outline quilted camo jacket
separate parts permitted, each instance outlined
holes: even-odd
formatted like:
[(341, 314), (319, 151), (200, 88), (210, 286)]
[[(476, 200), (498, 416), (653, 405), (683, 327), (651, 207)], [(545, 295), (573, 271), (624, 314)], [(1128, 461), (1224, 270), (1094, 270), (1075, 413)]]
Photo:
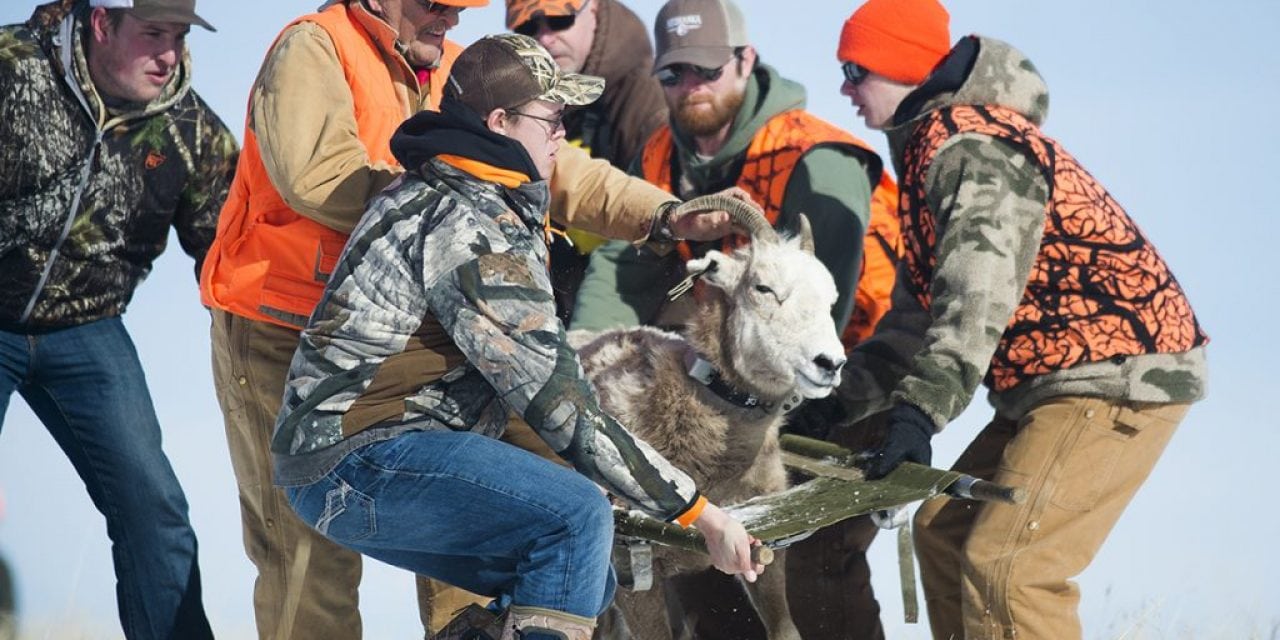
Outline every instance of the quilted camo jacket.
[(185, 58), (160, 96), (149, 104), (106, 104), (90, 81), (82, 36), (82, 11), (74, 0), (63, 0), (39, 6), (28, 23), (0, 27), (0, 325), (19, 331), (73, 326), (121, 314), (165, 245), (172, 225), (185, 252), (196, 260), (196, 273), (214, 236), (217, 215), (230, 183), (238, 151), (234, 136), (190, 87), (191, 59)]

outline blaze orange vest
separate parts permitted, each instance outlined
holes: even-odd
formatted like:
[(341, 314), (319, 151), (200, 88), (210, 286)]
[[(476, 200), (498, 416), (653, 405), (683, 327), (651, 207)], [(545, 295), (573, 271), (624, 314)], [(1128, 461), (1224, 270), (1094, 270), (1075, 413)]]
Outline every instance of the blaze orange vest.
[[(777, 222), (791, 174), (804, 154), (818, 146), (846, 146), (874, 154), (870, 147), (847, 132), (802, 110), (790, 110), (774, 116), (757, 132), (749, 146), (736, 185), (749, 193), (764, 209), (766, 218), (773, 224)], [(862, 266), (852, 315), (842, 333), (842, 341), (848, 350), (872, 333), (876, 324), (888, 310), (898, 262), (902, 249), (896, 212), (898, 197), (897, 186), (887, 172), (881, 171), (878, 176), (869, 176), (875, 185), (870, 204), (870, 223), (864, 237)], [(671, 193), (676, 193), (672, 183), (673, 141), (670, 125), (664, 125), (652, 134), (642, 152), (642, 170), (646, 180)], [(691, 259), (692, 253), (687, 243), (681, 242), (677, 248), (685, 261)], [(732, 239), (724, 240), (726, 250), (734, 247)]]
[(1001, 139), (1029, 152), (1037, 161), (1050, 188), (1040, 249), (1022, 298), (1002, 336), (987, 373), (986, 383), (997, 391), (1005, 391), (1030, 378), (1080, 364), (1149, 353), (1179, 353), (1208, 342), (1183, 291), (1161, 257), (1117, 202), (1075, 159), (1022, 115), (1005, 107), (959, 106), (935, 111), (919, 124), (904, 154), (904, 185), (900, 208), (909, 287), (926, 310), (931, 302), (930, 284), (936, 264), (936, 217), (927, 204), (923, 181), (940, 147), (951, 137), (971, 131)]
[[(202, 269), (200, 287), (203, 304), (251, 319), (301, 329), (319, 300), (348, 236), (304, 217), (290, 209), (269, 179), (255, 134), (247, 122), (242, 151), (228, 197), (222, 209), (215, 238)], [(412, 114), (396, 93), (397, 83), (407, 86), (411, 94), (421, 94), (413, 70), (402, 57), (388, 55), (394, 45), (390, 27), (385, 34), (369, 34), (347, 3), (337, 3), (320, 12), (299, 18), (284, 29), (306, 21), (320, 26), (331, 37), (352, 95), (358, 136), (372, 161), (398, 165), (390, 150), (390, 138), (398, 126)], [(432, 73), (429, 91), (430, 105), (438, 105), (448, 70), (461, 47), (446, 40), (441, 66)], [(399, 68), (388, 68), (386, 60), (394, 56)]]

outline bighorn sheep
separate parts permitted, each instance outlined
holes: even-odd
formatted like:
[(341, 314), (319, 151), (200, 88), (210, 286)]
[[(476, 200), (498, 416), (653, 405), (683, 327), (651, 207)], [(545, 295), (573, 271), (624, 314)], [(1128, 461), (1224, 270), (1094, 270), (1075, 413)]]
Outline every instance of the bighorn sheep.
[[(753, 243), (726, 254), (716, 250), (687, 263), (688, 272), (702, 282), (696, 311), (685, 336), (646, 327), (587, 334), (574, 331), (571, 337), (604, 408), (693, 477), (708, 498), (719, 505), (733, 504), (758, 495), (784, 490), (788, 486), (777, 437), (784, 415), (802, 399), (828, 396), (837, 384), (846, 357), (829, 312), (838, 295), (831, 275), (812, 254), (812, 241), (806, 220), (799, 238), (783, 239), (756, 210), (745, 207), (734, 214), (738, 224), (751, 232)], [(636, 639), (671, 639), (671, 627), (655, 621), (667, 620), (660, 576), (703, 570), (711, 565), (705, 556), (662, 547), (654, 552), (655, 585), (650, 591), (619, 591), (618, 602)], [(745, 585), (772, 640), (800, 638), (786, 605), (784, 568), (781, 555), (755, 583)]]

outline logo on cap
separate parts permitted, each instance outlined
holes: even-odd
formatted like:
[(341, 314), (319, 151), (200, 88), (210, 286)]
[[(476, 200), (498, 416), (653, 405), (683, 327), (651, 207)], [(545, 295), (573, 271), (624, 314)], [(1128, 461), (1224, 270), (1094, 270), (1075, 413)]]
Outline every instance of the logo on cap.
[(701, 28), (702, 24), (702, 20), (701, 15), (697, 14), (689, 15), (675, 16), (667, 20), (666, 27), (666, 31), (679, 37), (686, 37), (690, 31)]

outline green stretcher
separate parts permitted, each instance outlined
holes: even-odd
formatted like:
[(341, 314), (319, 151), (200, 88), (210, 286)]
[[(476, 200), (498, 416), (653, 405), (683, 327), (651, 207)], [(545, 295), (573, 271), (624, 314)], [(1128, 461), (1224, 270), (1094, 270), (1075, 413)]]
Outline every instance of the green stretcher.
[[(822, 528), (853, 517), (895, 507), (945, 494), (958, 498), (1013, 503), (1021, 502), (1026, 494), (1020, 489), (1006, 487), (957, 472), (905, 462), (882, 480), (868, 481), (854, 464), (855, 454), (849, 450), (820, 440), (789, 434), (780, 437), (784, 465), (812, 479), (781, 492), (757, 497), (738, 504), (723, 507), (763, 544), (756, 552), (757, 561), (767, 565), (772, 559), (772, 549), (784, 548)], [(629, 551), (621, 557), (631, 560), (618, 569), (624, 583), (640, 591), (652, 584), (650, 544), (661, 544), (705, 553), (705, 542), (697, 530), (653, 519), (638, 512), (617, 509), (615, 513), (615, 529), (620, 542)], [(900, 536), (900, 552), (910, 554), (910, 541)]]

